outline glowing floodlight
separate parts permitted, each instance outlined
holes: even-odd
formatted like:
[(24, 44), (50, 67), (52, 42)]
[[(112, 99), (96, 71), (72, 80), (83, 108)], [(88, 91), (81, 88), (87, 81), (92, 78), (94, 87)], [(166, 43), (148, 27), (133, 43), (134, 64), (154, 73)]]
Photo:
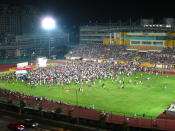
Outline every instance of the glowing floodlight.
[(56, 23), (54, 19), (54, 18), (47, 16), (49, 17), (45, 17), (41, 22), (42, 28), (43, 28), (47, 30), (51, 30), (55, 28), (56, 27)]

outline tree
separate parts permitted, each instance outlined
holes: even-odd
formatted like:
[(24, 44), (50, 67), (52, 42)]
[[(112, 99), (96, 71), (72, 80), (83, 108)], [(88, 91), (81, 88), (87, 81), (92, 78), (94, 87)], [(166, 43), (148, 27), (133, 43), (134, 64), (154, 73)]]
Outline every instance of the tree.
[(44, 109), (40, 106), (38, 108), (39, 113), (40, 112)]
[(23, 109), (24, 109), (25, 105), (26, 106), (25, 102), (21, 100), (20, 103), (20, 108)]
[(12, 104), (13, 102), (10, 98), (7, 102), (8, 104)]
[(103, 126), (105, 124), (106, 118), (106, 113), (103, 111), (102, 111), (99, 116), (99, 120), (101, 125)]
[(68, 117), (70, 122), (71, 122), (75, 121), (73, 119), (73, 113), (74, 109), (72, 108), (68, 110)]
[(62, 108), (61, 107), (57, 107), (55, 110), (56, 115), (57, 114), (60, 114), (62, 112)]
[(26, 105), (26, 103), (25, 102), (21, 100), (20, 103), (20, 112), (21, 114), (23, 110)]
[(40, 107), (39, 105), (38, 110), (41, 116), (43, 116), (43, 109), (41, 105)]

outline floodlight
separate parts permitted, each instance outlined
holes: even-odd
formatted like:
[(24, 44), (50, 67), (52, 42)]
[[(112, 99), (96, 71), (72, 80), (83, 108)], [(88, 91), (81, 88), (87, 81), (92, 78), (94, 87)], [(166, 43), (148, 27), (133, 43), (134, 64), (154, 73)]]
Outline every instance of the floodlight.
[(55, 21), (53, 17), (48, 16), (44, 18), (41, 22), (42, 28), (44, 28), (46, 30), (50, 30), (54, 29), (56, 25)]

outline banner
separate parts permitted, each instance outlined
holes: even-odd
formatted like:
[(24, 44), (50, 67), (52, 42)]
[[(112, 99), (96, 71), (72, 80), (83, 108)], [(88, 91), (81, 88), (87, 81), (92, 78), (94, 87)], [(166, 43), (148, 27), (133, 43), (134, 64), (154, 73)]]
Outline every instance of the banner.
[(28, 62), (25, 62), (21, 63), (17, 63), (17, 68), (23, 68), (28, 66)]
[(146, 62), (142, 63), (141, 62), (140, 66), (145, 67), (150, 67), (154, 66), (150, 63)]
[(46, 67), (47, 65), (47, 58), (46, 57), (42, 57), (37, 59), (37, 63), (39, 67)]
[(27, 74), (27, 71), (25, 70), (16, 70), (15, 74), (16, 72), (16, 75), (24, 74)]

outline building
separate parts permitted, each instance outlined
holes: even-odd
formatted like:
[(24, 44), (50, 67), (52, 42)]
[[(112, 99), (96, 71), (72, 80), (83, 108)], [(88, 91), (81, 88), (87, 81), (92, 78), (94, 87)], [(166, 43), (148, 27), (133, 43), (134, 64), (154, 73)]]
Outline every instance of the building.
[(5, 38), (7, 42), (7, 43), (1, 45), (0, 52), (0, 57), (3, 58), (22, 57), (28, 57), (35, 56), (33, 57), (41, 56), (45, 56), (49, 57), (53, 55), (56, 55), (59, 47), (65, 45), (69, 42), (69, 34), (67, 33), (62, 33), (64, 32), (58, 33), (55, 32), (51, 33), (51, 31), (48, 35), (48, 33), (29, 33), (21, 35), (9, 35), (9, 36)]
[(39, 15), (39, 11), (35, 8), (31, 6), (19, 6), (3, 4), (1, 5), (0, 6), (0, 33), (1, 35), (10, 34), (18, 34), (27, 33), (35, 31), (35, 28), (34, 28), (37, 23), (38, 20), (36, 19)]
[(142, 49), (146, 50), (148, 49), (157, 50), (167, 46), (171, 47), (175, 47), (175, 23), (173, 18), (166, 18), (168, 19), (164, 19), (164, 23), (160, 24), (155, 24), (154, 25), (153, 20), (142, 19), (138, 25), (126, 25), (112, 24), (100, 25), (81, 26), (80, 29), (80, 43), (83, 44), (106, 44), (106, 45), (110, 44), (114, 44), (119, 45), (124, 44), (128, 45), (129, 48), (133, 48), (141, 50)]
[(25, 5), (16, 6), (16, 5), (3, 4), (1, 5), (0, 6), (0, 58), (24, 57), (39, 56), (45, 56), (49, 57), (53, 55), (56, 55), (58, 50), (58, 46), (65, 45), (68, 43), (69, 39), (69, 35), (68, 33), (60, 32), (56, 31), (48, 33), (42, 33), (45, 31), (41, 30), (39, 24), (41, 16), (41, 11), (34, 7), (33, 6)]

